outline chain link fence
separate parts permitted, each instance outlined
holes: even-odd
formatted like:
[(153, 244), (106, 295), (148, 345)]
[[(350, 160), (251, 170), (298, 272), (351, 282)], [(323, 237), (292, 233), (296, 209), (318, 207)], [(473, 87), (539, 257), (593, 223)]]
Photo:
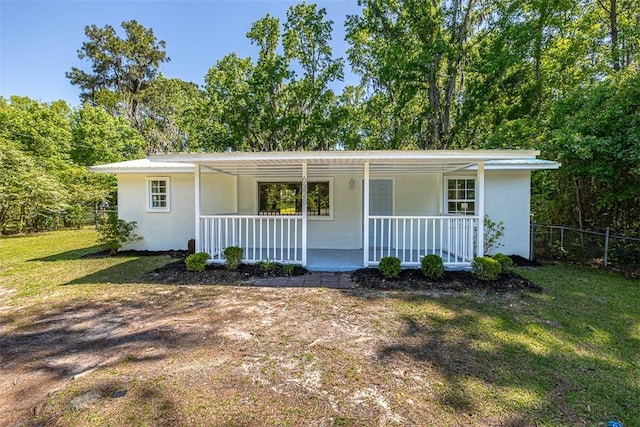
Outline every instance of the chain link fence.
[(624, 235), (613, 231), (608, 227), (603, 231), (584, 230), (565, 226), (531, 223), (532, 258), (536, 260), (561, 260), (578, 263), (604, 266), (626, 271), (636, 271), (640, 273), (640, 236)]

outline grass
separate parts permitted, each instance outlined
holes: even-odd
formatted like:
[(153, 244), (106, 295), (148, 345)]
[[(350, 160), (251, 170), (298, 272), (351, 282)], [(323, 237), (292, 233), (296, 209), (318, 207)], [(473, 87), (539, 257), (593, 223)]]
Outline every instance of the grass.
[(97, 250), (94, 231), (88, 229), (0, 239), (0, 355), (0, 424), (87, 425), (296, 425), (316, 424), (340, 426), (381, 425), (526, 425), (549, 426), (598, 425), (615, 418), (627, 426), (640, 425), (637, 407), (640, 390), (640, 281), (589, 268), (561, 264), (518, 271), (546, 289), (540, 294), (470, 292), (460, 293), (433, 293), (342, 291), (323, 289), (271, 289), (213, 286), (171, 286), (148, 283), (148, 272), (169, 261), (166, 257), (128, 257), (82, 258), (83, 254)]

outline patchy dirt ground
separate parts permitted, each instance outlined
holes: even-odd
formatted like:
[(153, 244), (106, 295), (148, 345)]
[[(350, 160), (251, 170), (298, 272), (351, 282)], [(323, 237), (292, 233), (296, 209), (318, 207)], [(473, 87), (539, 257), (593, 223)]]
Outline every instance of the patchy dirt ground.
[[(258, 424), (263, 415), (274, 417), (267, 424), (276, 423), (280, 415), (295, 419), (302, 407), (311, 404), (323, 409), (334, 408), (323, 419), (325, 424), (342, 413), (365, 419), (403, 419), (391, 406), (387, 392), (374, 386), (355, 389), (345, 383), (359, 372), (342, 372), (340, 360), (349, 361), (353, 358), (376, 358), (375, 349), (387, 341), (364, 320), (374, 314), (388, 323), (389, 309), (372, 301), (365, 305), (358, 296), (349, 297), (323, 290), (213, 288), (179, 286), (163, 289), (157, 287), (137, 293), (129, 300), (91, 302), (80, 300), (61, 306), (48, 308), (15, 324), (3, 324), (1, 346), (2, 364), (0, 425), (41, 424), (84, 424), (92, 410), (99, 408), (101, 418), (95, 424), (109, 420), (121, 425), (130, 423), (145, 424), (144, 420), (127, 420), (120, 417), (136, 415), (126, 409), (134, 401), (143, 401), (152, 406), (153, 424), (172, 425), (197, 421), (220, 425), (236, 419), (241, 413), (245, 423)], [(338, 362), (332, 369), (331, 387), (326, 389), (325, 364), (330, 360)], [(58, 413), (70, 410), (71, 418), (57, 419)], [(354, 369), (350, 363), (344, 363), (344, 369)]]
[[(19, 310), (2, 318), (1, 331), (0, 425), (329, 425), (495, 425), (514, 420), (511, 415), (487, 407), (460, 412), (448, 386), (455, 371), (442, 370), (440, 360), (459, 360), (444, 338), (431, 350), (438, 360), (422, 356), (422, 344), (416, 343), (412, 326), (396, 313), (395, 298), (416, 298), (403, 294), (381, 294), (364, 290), (246, 288), (230, 286), (173, 286), (149, 285), (132, 287), (129, 298), (112, 298), (106, 295), (57, 303), (27, 315)], [(442, 294), (433, 291), (428, 298), (437, 298)]]

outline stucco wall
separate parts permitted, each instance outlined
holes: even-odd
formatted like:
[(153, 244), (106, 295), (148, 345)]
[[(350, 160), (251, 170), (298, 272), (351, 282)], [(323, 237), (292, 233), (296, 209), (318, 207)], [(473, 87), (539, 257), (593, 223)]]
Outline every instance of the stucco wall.
[[(132, 249), (154, 250), (186, 249), (188, 240), (194, 237), (194, 218), (195, 212), (194, 199), (194, 179), (192, 174), (164, 174), (156, 175), (134, 174), (120, 174), (118, 178), (118, 208), (120, 218), (130, 221), (138, 221), (137, 234), (143, 236), (143, 240), (126, 247)], [(202, 173), (201, 178), (201, 211), (202, 215), (213, 214), (236, 213), (236, 177), (224, 174), (210, 173)], [(153, 176), (170, 178), (170, 199), (171, 208), (170, 212), (147, 212), (146, 187), (148, 178)]]
[(492, 251), (508, 254), (515, 254), (525, 257), (529, 257), (530, 194), (530, 171), (487, 171), (485, 175), (485, 212), (494, 221), (502, 220), (504, 224), (504, 235), (500, 242), (504, 245)]
[[(203, 173), (201, 176), (201, 215), (228, 214), (232, 214), (237, 212), (237, 177), (231, 175), (215, 173)], [(193, 180), (191, 186), (187, 191), (194, 192)]]
[[(146, 212), (146, 174), (123, 174), (118, 176), (118, 200), (120, 217), (129, 221), (134, 220), (138, 222), (137, 232), (145, 238), (130, 248), (152, 250), (185, 249), (187, 242), (194, 235), (194, 191), (193, 174), (158, 175), (171, 177), (171, 212)], [(485, 177), (485, 211), (492, 219), (505, 221), (505, 232), (499, 252), (528, 256), (529, 252), (530, 171), (487, 171)], [(308, 248), (326, 248), (349, 249), (362, 248), (362, 176), (340, 175), (331, 178), (333, 197), (333, 219), (308, 219)], [(257, 178), (249, 176), (236, 177), (222, 174), (202, 173), (202, 186), (201, 209), (203, 214), (219, 214), (234, 213), (252, 215), (257, 214)], [(371, 179), (393, 179), (394, 213), (398, 215), (440, 215), (443, 211), (443, 177), (438, 174), (399, 174), (395, 176), (372, 174)], [(349, 189), (349, 181), (354, 178), (355, 188)], [(475, 173), (467, 175), (475, 177)]]
[(400, 174), (395, 177), (394, 181), (395, 203), (394, 213), (397, 215), (439, 215), (441, 208), (440, 206), (442, 186), (441, 175), (437, 174), (422, 174), (414, 175)]
[[(143, 240), (127, 246), (127, 249), (162, 250), (177, 249), (186, 249), (188, 240), (194, 237), (194, 187), (192, 174), (169, 174), (155, 175), (133, 174), (120, 174), (118, 178), (118, 210), (120, 218), (129, 221), (138, 221), (136, 233), (142, 236)], [(170, 212), (147, 212), (146, 188), (147, 178), (153, 176), (170, 178)]]

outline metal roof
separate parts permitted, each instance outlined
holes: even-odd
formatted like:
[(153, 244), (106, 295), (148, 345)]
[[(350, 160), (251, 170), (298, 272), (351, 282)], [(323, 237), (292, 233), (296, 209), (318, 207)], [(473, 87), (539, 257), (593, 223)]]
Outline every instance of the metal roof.
[(369, 162), (371, 174), (424, 173), (449, 173), (476, 170), (478, 162), (483, 161), (487, 170), (523, 170), (556, 169), (560, 166), (557, 162), (535, 159), (540, 152), (533, 150), (415, 150), (413, 151), (328, 151), (306, 152), (241, 152), (205, 153), (151, 154), (150, 158), (91, 167), (91, 171), (117, 173), (161, 173), (192, 172), (196, 163), (201, 165), (203, 172), (207, 171), (237, 175), (252, 175), (264, 177), (300, 177), (303, 163), (307, 163), (309, 175), (320, 176), (347, 174), (357, 174), (363, 171), (364, 162)]
[(153, 161), (153, 162), (146, 158), (144, 159), (139, 159), (114, 163), (92, 166), (89, 169), (94, 172), (117, 173), (193, 173), (195, 165), (187, 163)]

